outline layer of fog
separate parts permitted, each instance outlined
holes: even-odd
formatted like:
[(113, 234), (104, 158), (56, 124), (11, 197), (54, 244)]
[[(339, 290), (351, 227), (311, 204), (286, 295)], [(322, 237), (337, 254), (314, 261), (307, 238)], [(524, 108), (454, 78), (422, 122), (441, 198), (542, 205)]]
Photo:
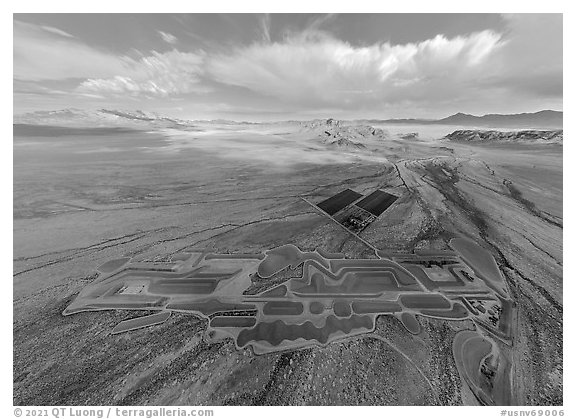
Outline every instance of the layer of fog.
[(190, 152), (196, 149), (214, 154), (222, 158), (263, 163), (270, 167), (287, 168), (301, 164), (343, 164), (359, 162), (380, 163), (387, 163), (387, 159), (368, 150), (351, 150), (344, 148), (332, 148), (315, 139), (310, 135), (282, 135), (269, 132), (264, 133), (251, 129), (249, 130), (235, 131), (211, 130), (200, 134), (175, 130), (163, 130), (164, 144), (158, 147), (141, 147), (144, 151), (169, 153)]

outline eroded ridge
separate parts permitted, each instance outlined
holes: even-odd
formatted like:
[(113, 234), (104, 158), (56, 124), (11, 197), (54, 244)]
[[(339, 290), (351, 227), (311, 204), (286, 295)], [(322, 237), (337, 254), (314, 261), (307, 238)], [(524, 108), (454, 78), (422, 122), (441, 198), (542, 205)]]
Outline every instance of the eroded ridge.
[[(450, 244), (454, 251), (393, 255), (386, 256), (380, 252), (379, 259), (347, 259), (341, 254), (332, 254), (318, 249), (313, 252), (304, 252), (290, 243), (258, 255), (199, 253), (180, 254), (169, 263), (132, 263), (126, 258), (108, 262), (99, 269), (102, 275), (98, 281), (86, 287), (62, 314), (69, 315), (80, 312), (114, 309), (155, 310), (168, 315), (148, 318), (116, 326), (114, 334), (157, 324), (169, 318), (169, 312), (189, 313), (208, 320), (206, 337), (213, 340), (231, 337), (238, 348), (250, 347), (256, 355), (315, 345), (326, 345), (336, 340), (373, 332), (378, 315), (390, 315), (398, 318), (409, 333), (420, 334), (419, 316), (448, 320), (473, 320), (479, 328), (459, 338), (454, 345), (454, 356), (465, 379), (482, 402), (491, 403), (494, 399), (487, 393), (484, 372), (489, 371), (498, 383), (504, 382), (508, 367), (506, 361), (495, 362), (497, 352), (495, 339), (509, 344), (514, 305), (507, 292), (505, 283), (491, 254), (469, 240), (453, 239)], [(291, 278), (253, 296), (247, 293), (255, 278), (261, 281), (272, 280), (284, 270), (302, 266), (301, 277)], [(485, 361), (489, 353), (493, 355), (491, 363)], [(482, 343), (480, 350), (474, 342)]]

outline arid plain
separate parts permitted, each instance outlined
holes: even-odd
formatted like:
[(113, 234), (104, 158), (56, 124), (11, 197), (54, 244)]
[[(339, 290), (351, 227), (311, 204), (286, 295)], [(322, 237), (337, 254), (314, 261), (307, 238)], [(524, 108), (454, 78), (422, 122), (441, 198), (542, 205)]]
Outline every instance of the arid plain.
[[(98, 124), (74, 123), (67, 127), (15, 124), (14, 136), (14, 403), (43, 405), (288, 404), (462, 405), (479, 403), (461, 377), (451, 351), (456, 333), (477, 328), (471, 320), (449, 321), (420, 317), (421, 332), (410, 335), (395, 316), (378, 316), (374, 332), (330, 344), (261, 355), (237, 349), (231, 339), (214, 342), (205, 339), (206, 321), (194, 316), (173, 313), (163, 324), (119, 334), (110, 333), (119, 322), (148, 312), (108, 311), (61, 315), (83, 288), (97, 279), (96, 268), (110, 260), (129, 256), (133, 262), (162, 262), (184, 252), (257, 253), (289, 243), (309, 252), (319, 248), (351, 258), (376, 258), (372, 246), (386, 253), (409, 253), (415, 250), (449, 250), (449, 241), (457, 236), (471, 239), (494, 255), (517, 309), (512, 343), (500, 347), (511, 363), (510, 388), (513, 405), (562, 405), (562, 144), (543, 141), (474, 141), (464, 134), (447, 136), (463, 127), (414, 125), (368, 126), (327, 120), (270, 124), (238, 124), (226, 122), (192, 122), (186, 125), (121, 117)], [(365, 195), (379, 188), (400, 198), (355, 237), (312, 206), (347, 188)], [(253, 289), (261, 292), (300, 274), (289, 268), (273, 280), (253, 277)]]

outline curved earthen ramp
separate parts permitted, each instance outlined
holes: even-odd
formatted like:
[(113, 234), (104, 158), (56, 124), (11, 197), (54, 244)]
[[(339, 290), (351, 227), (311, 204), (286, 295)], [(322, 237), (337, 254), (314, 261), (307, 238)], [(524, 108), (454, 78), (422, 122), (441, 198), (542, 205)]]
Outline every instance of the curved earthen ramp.
[(184, 301), (174, 302), (167, 305), (165, 309), (179, 311), (192, 311), (201, 313), (206, 316), (211, 315), (215, 313), (227, 311), (232, 311), (255, 310), (256, 306), (252, 304), (223, 302), (216, 298), (207, 299), (198, 301)]
[(463, 320), (469, 317), (469, 313), (467, 309), (461, 304), (457, 302), (453, 302), (452, 308), (448, 310), (444, 310), (424, 309), (420, 310), (420, 314), (430, 317), (434, 317), (438, 318), (447, 319)]
[(268, 278), (279, 272), (283, 269), (289, 266), (293, 266), (294, 267), (300, 264), (302, 260), (302, 253), (298, 247), (288, 244), (290, 245), (284, 245), (268, 251), (267, 250), (265, 259), (259, 264), (257, 272), (261, 278)]
[(110, 334), (116, 334), (139, 329), (163, 323), (170, 317), (171, 313), (170, 311), (164, 311), (162, 312), (123, 321), (116, 325)]
[(510, 375), (510, 364), (494, 342), (475, 331), (465, 330), (456, 334), (453, 343), (453, 353), (455, 362), (462, 377), (478, 400), (485, 405), (508, 405), (512, 402)]
[(106, 262), (98, 267), (99, 268), (95, 269), (101, 273), (106, 274), (111, 273), (119, 269), (128, 263), (131, 259), (130, 257), (123, 257), (125, 258), (120, 258), (111, 260)]
[(421, 332), (421, 326), (414, 314), (407, 312), (403, 312), (399, 317), (399, 318), (406, 330), (412, 334), (417, 335)]
[(474, 271), (480, 277), (493, 289), (502, 297), (507, 298), (508, 294), (506, 290), (504, 280), (496, 262), (494, 258), (489, 252), (470, 240), (462, 238), (455, 238), (450, 241), (450, 245)]

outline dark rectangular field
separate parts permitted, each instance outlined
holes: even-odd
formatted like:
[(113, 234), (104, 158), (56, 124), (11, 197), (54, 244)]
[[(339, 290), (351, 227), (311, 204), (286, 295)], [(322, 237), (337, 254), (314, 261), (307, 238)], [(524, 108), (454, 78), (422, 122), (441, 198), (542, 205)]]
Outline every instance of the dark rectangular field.
[(347, 189), (319, 203), (317, 206), (328, 214), (331, 215), (335, 214), (343, 208), (362, 197), (362, 195), (350, 189)]
[(371, 213), (376, 216), (378, 216), (382, 213), (398, 199), (398, 197), (394, 195), (389, 194), (380, 190), (377, 190), (372, 193), (364, 198), (355, 205)]

